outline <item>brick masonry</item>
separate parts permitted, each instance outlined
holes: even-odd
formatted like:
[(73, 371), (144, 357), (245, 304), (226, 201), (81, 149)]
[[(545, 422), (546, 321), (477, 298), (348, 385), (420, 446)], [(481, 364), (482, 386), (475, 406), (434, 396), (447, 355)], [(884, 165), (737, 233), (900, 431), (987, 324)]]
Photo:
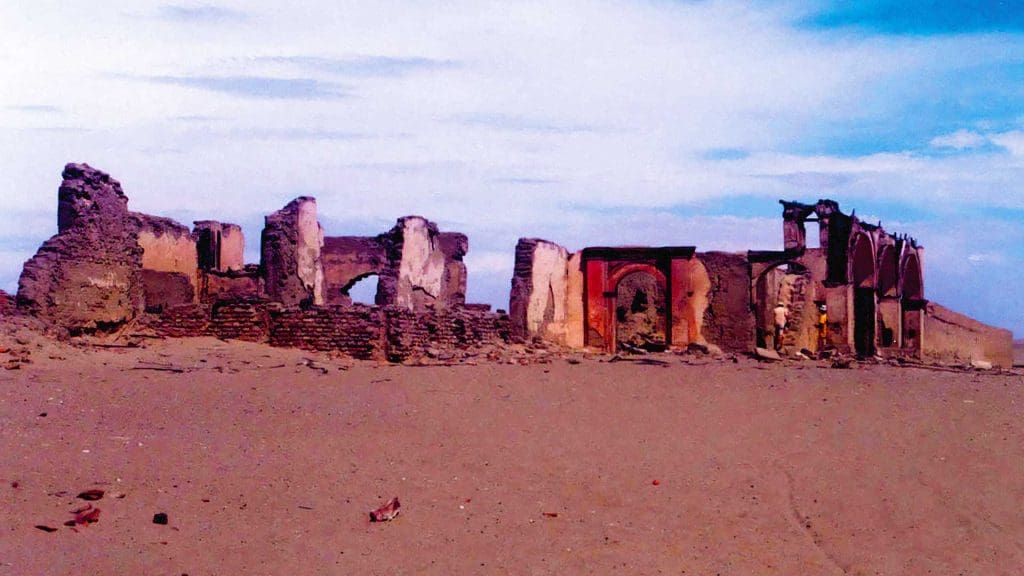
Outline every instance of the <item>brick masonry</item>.
[(144, 323), (159, 334), (168, 337), (187, 337), (206, 336), (268, 343), (273, 346), (336, 352), (358, 359), (373, 359), (401, 362), (419, 357), (507, 344), (510, 340), (511, 325), (508, 316), (479, 309), (458, 308), (436, 311), (412, 311), (400, 306), (337, 305), (288, 307), (262, 299), (219, 301), (211, 305), (182, 305), (165, 308), (161, 314), (148, 315)]

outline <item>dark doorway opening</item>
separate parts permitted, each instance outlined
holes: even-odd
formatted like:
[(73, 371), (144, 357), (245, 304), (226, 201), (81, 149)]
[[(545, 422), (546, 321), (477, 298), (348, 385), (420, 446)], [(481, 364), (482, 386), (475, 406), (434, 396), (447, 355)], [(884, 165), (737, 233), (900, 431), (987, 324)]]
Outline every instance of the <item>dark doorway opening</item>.
[(855, 288), (854, 299), (854, 340), (856, 353), (860, 356), (870, 356), (875, 354), (875, 297), (873, 288)]
[(616, 289), (615, 330), (617, 348), (623, 350), (639, 349), (650, 351), (664, 351), (667, 347), (666, 329), (667, 325), (667, 313), (665, 292), (663, 287), (654, 275), (644, 272), (632, 272), (621, 279)]

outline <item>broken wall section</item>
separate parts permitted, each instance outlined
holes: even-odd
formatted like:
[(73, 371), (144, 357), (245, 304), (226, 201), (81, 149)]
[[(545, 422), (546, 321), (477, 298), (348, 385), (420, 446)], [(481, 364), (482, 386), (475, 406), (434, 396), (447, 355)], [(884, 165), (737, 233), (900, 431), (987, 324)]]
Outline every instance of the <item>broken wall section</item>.
[[(511, 320), (513, 336), (521, 341), (536, 337), (566, 346), (569, 327), (569, 263), (571, 256), (565, 248), (555, 243), (536, 238), (520, 238), (515, 248), (515, 261), (510, 295), (509, 312)], [(582, 302), (582, 282), (575, 297)], [(582, 325), (582, 312), (576, 320)]]
[(926, 307), (924, 319), (924, 330), (921, 353), (924, 358), (931, 361), (957, 363), (969, 363), (973, 361), (987, 361), (998, 367), (1011, 368), (1013, 364), (1013, 337), (1011, 331), (987, 325), (930, 301)]
[(138, 213), (129, 213), (128, 218), (137, 231), (139, 245), (142, 249), (142, 274), (145, 308), (149, 311), (159, 310), (167, 306), (196, 302), (198, 280), (196, 244), (188, 228), (171, 219)]
[(62, 174), (63, 179), (58, 192), (58, 234), (48, 239), (25, 265), (19, 280), (17, 303), (20, 308), (47, 321), (75, 332), (112, 329), (132, 319), (143, 309), (144, 297), (142, 274), (144, 249), (140, 246), (137, 226), (128, 219), (127, 199), (118, 181), (86, 164), (67, 164)]
[(375, 237), (346, 236), (325, 238), (322, 253), (324, 276), (324, 301), (331, 304), (351, 305), (349, 290), (358, 282), (369, 276), (378, 275), (378, 285), (375, 303), (384, 306), (396, 306), (415, 311), (442, 310), (465, 306), (465, 299), (467, 275), (464, 257), (468, 251), (468, 239), (464, 234), (453, 232), (440, 232), (436, 224), (420, 216), (408, 216), (399, 219), (391, 230)]
[(463, 259), (468, 250), (468, 238), (460, 233), (441, 233), (436, 224), (420, 216), (408, 216), (399, 219), (391, 231), (379, 237), (387, 255), (387, 265), (381, 272), (378, 283), (378, 302), (382, 305), (392, 305), (415, 311), (438, 310), (465, 305), (466, 279), (466, 269)]
[(324, 304), (323, 291), (324, 274), (321, 258), (321, 249), (324, 243), (323, 231), (318, 222), (316, 199), (309, 197), (298, 197), (280, 210), (266, 217), (261, 240), (261, 264), (264, 275), (264, 287), (267, 297), (286, 306)]

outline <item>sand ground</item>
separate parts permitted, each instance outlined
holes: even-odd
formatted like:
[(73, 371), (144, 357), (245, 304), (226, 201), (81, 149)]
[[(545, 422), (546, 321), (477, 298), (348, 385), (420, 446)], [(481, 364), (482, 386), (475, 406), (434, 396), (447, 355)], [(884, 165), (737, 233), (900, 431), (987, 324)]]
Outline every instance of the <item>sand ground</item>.
[[(1024, 379), (1019, 374), (959, 373), (881, 366), (836, 370), (813, 361), (785, 366), (671, 357), (667, 366), (585, 359), (576, 365), (560, 359), (549, 364), (410, 367), (357, 363), (295, 351), (206, 339), (155, 341), (140, 349), (78, 348), (25, 339), (13, 344), (31, 352), (31, 362), (0, 373), (0, 575), (99, 574), (196, 575), (217, 574), (881, 574), (1021, 574), (1024, 561)], [(91, 488), (105, 490), (98, 522), (73, 528), (62, 525), (83, 502), (74, 495)], [(367, 512), (398, 495), (403, 511), (393, 522), (370, 524)], [(168, 514), (167, 526), (151, 522), (158, 511)]]

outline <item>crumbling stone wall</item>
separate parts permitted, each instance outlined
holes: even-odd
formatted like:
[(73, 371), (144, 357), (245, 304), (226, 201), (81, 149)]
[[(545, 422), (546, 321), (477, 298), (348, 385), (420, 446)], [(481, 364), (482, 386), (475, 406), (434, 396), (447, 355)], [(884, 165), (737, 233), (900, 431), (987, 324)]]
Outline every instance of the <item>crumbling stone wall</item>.
[(209, 220), (194, 221), (192, 237), (196, 244), (197, 259), (197, 266), (200, 270), (207, 271), (225, 272), (242, 270), (245, 266), (244, 259), (244, 235), (239, 225)]
[(143, 285), (145, 308), (149, 310), (158, 310), (164, 307), (195, 301), (197, 296), (197, 261), (196, 244), (188, 228), (171, 219), (138, 213), (128, 213), (128, 219), (137, 230), (139, 246), (143, 249), (142, 262), (143, 273), (141, 277)]
[[(515, 249), (515, 261), (510, 296), (509, 311), (514, 336), (519, 339), (526, 339), (538, 336), (551, 342), (566, 343), (569, 266), (569, 252), (559, 244), (536, 238), (520, 238)], [(582, 284), (580, 282), (578, 296), (582, 304)], [(582, 305), (578, 319), (582, 322)]]
[(263, 285), (263, 275), (259, 265), (247, 265), (240, 269), (231, 269), (224, 271), (211, 270), (207, 271), (201, 270), (199, 274), (199, 301), (210, 303), (223, 300), (258, 298), (264, 294)]
[(325, 237), (322, 255), (324, 274), (324, 303), (344, 305), (351, 304), (349, 291), (357, 282), (370, 275), (379, 275), (388, 265), (386, 249), (380, 237), (343, 236), (345, 237)]
[(385, 306), (398, 306), (415, 311), (438, 310), (464, 306), (467, 276), (463, 259), (468, 250), (468, 238), (462, 233), (440, 232), (436, 224), (418, 216), (408, 216), (399, 219), (389, 232), (373, 237), (326, 237), (322, 253), (325, 302), (343, 305), (350, 304), (349, 290), (360, 280), (375, 273), (379, 278), (375, 303)]
[(436, 224), (419, 216), (408, 216), (399, 219), (395, 227), (381, 238), (387, 257), (388, 264), (381, 272), (378, 282), (379, 303), (383, 305), (393, 305), (416, 311), (433, 309), (440, 310), (465, 304), (466, 275), (463, 257), (468, 249), (468, 239), (460, 233), (440, 233)]
[(700, 310), (702, 317), (701, 335), (705, 341), (717, 344), (724, 350), (741, 351), (749, 351), (754, 348), (755, 320), (749, 297), (748, 287), (750, 267), (745, 255), (720, 252), (697, 253), (697, 258), (704, 266), (709, 283), (706, 295), (706, 305), (702, 308), (696, 306), (695, 311)]
[(85, 164), (68, 164), (62, 173), (63, 181), (58, 192), (58, 234), (47, 240), (25, 265), (20, 278), (17, 299), (18, 306), (29, 313), (75, 332), (113, 328), (130, 320), (143, 309), (144, 296), (141, 278), (143, 250), (139, 243), (137, 227), (128, 219), (127, 200), (119, 182), (108, 175)]
[(928, 303), (925, 312), (922, 354), (925, 359), (942, 362), (967, 363), (978, 360), (991, 362), (994, 366), (1009, 368), (1013, 366), (1013, 339), (1012, 332), (984, 324), (935, 303)]
[(317, 220), (316, 199), (309, 197), (300, 197), (292, 201), (280, 210), (266, 217), (261, 246), (261, 263), (265, 279), (264, 288), (268, 297), (287, 306), (302, 304), (318, 305), (323, 303), (323, 271), (320, 252), (324, 242), (323, 232)]

